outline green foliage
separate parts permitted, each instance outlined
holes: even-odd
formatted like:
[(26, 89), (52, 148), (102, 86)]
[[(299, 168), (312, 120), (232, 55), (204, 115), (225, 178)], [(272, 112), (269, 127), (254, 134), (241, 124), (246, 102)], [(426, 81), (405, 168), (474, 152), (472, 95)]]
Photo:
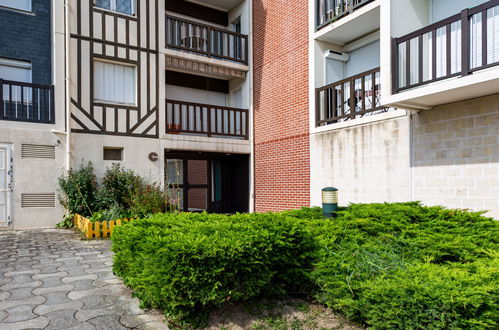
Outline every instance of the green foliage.
[(59, 201), (66, 209), (71, 214), (79, 214), (85, 216), (91, 216), (93, 212), (99, 208), (99, 203), (97, 195), (97, 183), (95, 175), (93, 171), (93, 166), (90, 162), (85, 165), (81, 165), (78, 169), (72, 169), (65, 173), (58, 179), (59, 187)]
[(114, 164), (109, 168), (108, 168), (102, 180), (102, 188), (100, 196), (102, 206), (105, 207), (109, 205), (109, 203), (118, 205), (124, 209), (129, 209), (132, 205), (132, 200), (136, 191), (141, 191), (145, 185), (145, 181), (132, 170), (125, 169), (119, 164)]
[(459, 264), (437, 265), (429, 263), (417, 263), (404, 269), (400, 269), (390, 276), (382, 276), (366, 282), (365, 293), (359, 297), (358, 305), (363, 317), (367, 323), (377, 329), (398, 328), (426, 329), (433, 328), (445, 329), (496, 328), (499, 323), (499, 293), (497, 285), (499, 281), (499, 264), (497, 259), (490, 261), (482, 260), (467, 264)]
[(126, 284), (130, 285), (145, 306), (164, 309), (166, 314), (179, 321), (187, 320), (198, 326), (203, 324), (210, 310), (228, 301), (242, 301), (262, 295), (282, 295), (289, 291), (298, 292), (310, 289), (307, 275), (311, 270), (311, 264), (314, 259), (315, 244), (312, 237), (304, 230), (297, 219), (276, 214), (244, 215), (233, 215), (183, 214), (162, 214), (117, 228), (113, 234), (113, 249), (115, 253), (114, 268), (115, 273), (123, 277)]
[(63, 229), (69, 229), (74, 227), (74, 220), (73, 222), (74, 215), (70, 214), (69, 214), (65, 216), (62, 221), (56, 224), (56, 228)]
[(242, 301), (264, 295), (279, 295), (292, 292), (309, 292), (321, 303), (342, 313), (352, 320), (376, 329), (398, 328), (411, 329), (497, 328), (499, 321), (499, 222), (482, 216), (481, 213), (424, 206), (416, 203), (356, 204), (341, 209), (335, 219), (323, 219), (320, 208), (307, 208), (275, 214), (270, 213), (232, 216), (200, 214), (163, 214), (118, 228), (113, 236), (115, 256), (114, 269), (134, 291), (146, 306), (164, 309), (169, 317), (196, 325), (202, 325), (207, 313), (214, 308), (228, 301)]
[(130, 204), (131, 204), (130, 213), (133, 217), (142, 218), (149, 216), (153, 214), (166, 212), (168, 210), (167, 205), (167, 197), (165, 193), (161, 189), (158, 185), (154, 184), (150, 185), (144, 185), (138, 189), (134, 191), (134, 194), (132, 196)]
[[(321, 257), (311, 275), (318, 288), (316, 298), (321, 302), (343, 313), (350, 318), (377, 328), (452, 328), (458, 324), (471, 324), (474, 320), (472, 314), (483, 323), (480, 327), (496, 322), (490, 316), (498, 302), (496, 295), (493, 304), (491, 295), (483, 290), (484, 285), (493, 285), (498, 292), (499, 286), (497, 275), (482, 279), (470, 271), (456, 271), (460, 267), (480, 262), (482, 271), (489, 273), (497, 272), (497, 255), (491, 255), (490, 251), (498, 251), (499, 224), (492, 219), (483, 217), (478, 213), (450, 210), (439, 207), (424, 207), (417, 203), (352, 205), (339, 213), (338, 217), (332, 221), (307, 222), (308, 228), (319, 242)], [(448, 301), (469, 301), (476, 305), (479, 300), (484, 302), (472, 313), (465, 312), (471, 305), (449, 305)], [(437, 318), (415, 319), (428, 313), (431, 304), (434, 313), (444, 313)], [(442, 285), (437, 292), (437, 284), (446, 281), (454, 286)], [(466, 286), (466, 290), (450, 290), (454, 287)], [(410, 281), (417, 278), (421, 281), (417, 285)], [(409, 315), (415, 316), (414, 322), (408, 320)], [(447, 294), (449, 300), (442, 300)], [(475, 292), (473, 297), (469, 296), (471, 292)], [(442, 280), (435, 281), (440, 275)], [(452, 278), (458, 272), (458, 277)]]

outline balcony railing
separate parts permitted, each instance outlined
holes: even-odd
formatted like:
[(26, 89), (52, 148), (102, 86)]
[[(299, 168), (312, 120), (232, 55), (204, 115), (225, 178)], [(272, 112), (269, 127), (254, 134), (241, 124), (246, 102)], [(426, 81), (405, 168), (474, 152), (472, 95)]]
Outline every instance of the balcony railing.
[(317, 0), (317, 29), (319, 29), (330, 23), (339, 19), (346, 15), (350, 14), (358, 8), (375, 0)]
[(55, 122), (54, 113), (54, 87), (50, 86), (4, 80), (0, 79), (0, 120), (19, 121), (51, 124)]
[(239, 62), (246, 64), (248, 63), (248, 36), (235, 32), (210, 26), (180, 18), (166, 15), (166, 47), (201, 54), (210, 57)]
[(381, 94), (380, 83), (380, 68), (371, 70), (325, 86), (320, 88), (316, 89), (316, 126), (322, 126), (338, 122), (350, 120), (366, 116), (389, 111), (390, 109), (382, 106), (380, 99)]
[(176, 134), (183, 133), (199, 135), (206, 135), (209, 137), (231, 137), (248, 139), (248, 127), (249, 123), (248, 110), (188, 102), (171, 100), (166, 100), (166, 133), (171, 134)]
[(459, 13), (404, 36), (392, 39), (392, 64), (394, 93), (448, 78), (468, 75), (476, 71), (491, 67), (499, 64), (499, 0), (493, 0), (471, 9), (466, 9)]

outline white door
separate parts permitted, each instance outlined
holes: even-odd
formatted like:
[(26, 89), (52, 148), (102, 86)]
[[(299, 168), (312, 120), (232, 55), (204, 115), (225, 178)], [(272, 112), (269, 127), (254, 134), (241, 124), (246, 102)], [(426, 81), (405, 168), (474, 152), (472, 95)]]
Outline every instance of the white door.
[(9, 145), (4, 145), (0, 144), (0, 226), (5, 226), (9, 225), (11, 217), (10, 216), (10, 206), (11, 184), (10, 180), (11, 160), (11, 150)]

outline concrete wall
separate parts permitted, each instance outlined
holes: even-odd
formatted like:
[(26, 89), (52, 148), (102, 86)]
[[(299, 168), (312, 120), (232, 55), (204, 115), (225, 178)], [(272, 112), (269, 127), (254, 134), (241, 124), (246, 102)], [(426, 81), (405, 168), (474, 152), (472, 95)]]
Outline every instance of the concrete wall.
[[(57, 201), (55, 207), (45, 208), (21, 208), (21, 193), (57, 193), (58, 186), (57, 179), (64, 171), (65, 157), (65, 140), (63, 136), (59, 136), (50, 132), (45, 125), (39, 124), (31, 124), (0, 121), (0, 143), (11, 144), (13, 149), (14, 189), (11, 198), (11, 214), (13, 222), (11, 228), (17, 229), (32, 228), (54, 227), (56, 223), (61, 222), (64, 211)], [(22, 144), (57, 145), (55, 149), (55, 159), (29, 158), (22, 158), (21, 155)]]
[[(405, 116), (360, 125), (331, 130), (311, 136), (311, 193), (312, 205), (321, 205), (321, 188), (332, 186), (339, 189), (339, 202), (342, 206), (354, 202), (362, 202), (405, 201), (410, 199), (409, 179), (410, 175), (409, 162), (410, 158), (409, 137), (409, 118)], [(374, 115), (371, 119), (376, 119)]]
[(354, 126), (354, 121), (345, 124), (351, 126), (343, 127), (332, 125), (332, 129), (311, 136), (311, 205), (321, 205), (321, 188), (328, 186), (339, 187), (339, 201), (342, 206), (354, 202), (388, 202), (418, 200), (427, 205), (443, 205), (447, 207), (490, 211), (487, 215), (499, 218), (499, 94), (436, 107), (434, 109), (396, 118), (383, 119), (383, 116), (392, 116), (393, 112), (368, 118), (369, 122)]
[(468, 208), (476, 210), (492, 210), (489, 215), (499, 218), (499, 95), (496, 95), (437, 107), (433, 110), (420, 112), (414, 116), (413, 125), (413, 180), (414, 190), (413, 199), (422, 201), (428, 204), (440, 204), (457, 208)]
[(489, 0), (451, 0), (453, 1), (445, 0), (431, 0), (430, 15), (431, 22), (436, 22), (458, 13), (465, 8), (471, 8), (479, 5), (488, 1)]
[(51, 0), (41, 0), (37, 1), (32, 1), (32, 13), (28, 13), (0, 8), (0, 57), (10, 58), (20, 60), (28, 61), (32, 63), (32, 82), (40, 84), (52, 84), (52, 54), (51, 12)]

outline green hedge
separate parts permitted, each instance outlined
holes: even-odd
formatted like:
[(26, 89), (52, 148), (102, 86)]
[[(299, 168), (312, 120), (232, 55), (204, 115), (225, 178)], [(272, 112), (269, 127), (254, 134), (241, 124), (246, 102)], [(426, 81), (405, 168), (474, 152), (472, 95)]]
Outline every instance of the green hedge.
[(276, 214), (254, 215), (236, 215), (232, 216), (199, 214), (164, 214), (116, 228), (113, 237), (115, 257), (114, 267), (115, 273), (123, 277), (126, 284), (132, 287), (145, 306), (163, 309), (168, 316), (179, 321), (187, 320), (194, 325), (202, 325), (210, 310), (228, 301), (241, 301), (263, 295), (282, 295), (289, 291), (309, 291), (307, 274), (311, 272), (311, 265), (316, 248), (314, 240), (301, 226), (297, 219)]
[(275, 214), (271, 213), (233, 216), (198, 214), (175, 214), (161, 215), (117, 228), (113, 236), (115, 256), (114, 272), (123, 277), (146, 306), (163, 309), (170, 318), (201, 326), (209, 311), (226, 302), (247, 300), (254, 297), (295, 292), (308, 292), (319, 302), (332, 308), (356, 322), (376, 329), (397, 328), (411, 329), (478, 328), (493, 328), (498, 326), (499, 320), (499, 223), (478, 213), (423, 206), (418, 203), (395, 203), (391, 204), (357, 204), (341, 209), (337, 217), (331, 220), (323, 219), (320, 208), (308, 208)]
[(315, 295), (318, 301), (344, 314), (351, 319), (374, 328), (400, 328), (411, 329), (468, 327), (473, 324), (480, 328), (493, 327), (499, 320), (496, 311), (499, 306), (498, 252), (499, 222), (483, 217), (478, 213), (450, 210), (439, 207), (424, 207), (417, 203), (389, 204), (355, 204), (342, 211), (334, 221), (313, 221), (304, 222), (317, 239), (321, 256), (311, 275), (313, 280), (319, 287)]

